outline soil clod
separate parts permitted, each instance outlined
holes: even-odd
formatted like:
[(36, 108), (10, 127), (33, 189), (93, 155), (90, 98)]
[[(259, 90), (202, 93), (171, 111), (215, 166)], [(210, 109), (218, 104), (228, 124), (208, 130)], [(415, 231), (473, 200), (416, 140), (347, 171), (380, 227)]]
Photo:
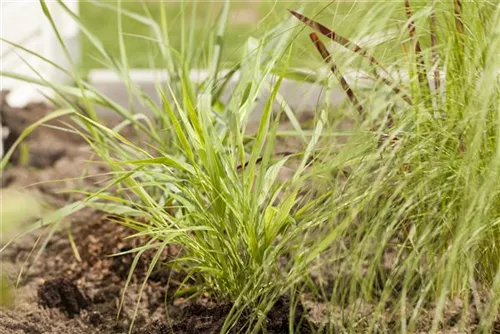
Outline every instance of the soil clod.
[(83, 293), (79, 290), (77, 286), (68, 279), (63, 278), (61, 279), (56, 279), (47, 281), (40, 286), (38, 290), (38, 301), (41, 306), (51, 308), (57, 308), (64, 312), (69, 318), (73, 318), (76, 315), (80, 314), (80, 311), (88, 306), (88, 302)]

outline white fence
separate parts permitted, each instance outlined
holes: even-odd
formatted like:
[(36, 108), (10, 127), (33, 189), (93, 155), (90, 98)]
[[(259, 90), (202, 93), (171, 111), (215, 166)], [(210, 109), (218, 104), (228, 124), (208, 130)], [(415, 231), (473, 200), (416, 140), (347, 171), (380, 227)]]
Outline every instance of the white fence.
[[(65, 68), (69, 66), (66, 58), (48, 19), (44, 15), (39, 1), (11, 0), (1, 0), (0, 5), (0, 18), (1, 26), (0, 35), (3, 40), (18, 44), (25, 48), (33, 51)], [(38, 74), (33, 71), (34, 68), (45, 80), (55, 83), (65, 83), (70, 79), (60, 71), (42, 61), (35, 56), (21, 50), (5, 42), (0, 41), (1, 70), (38, 78)], [(54, 1), (49, 1), (47, 4), (60, 33), (68, 48), (73, 59), (77, 61), (80, 54), (80, 48), (78, 36), (78, 27), (68, 14)], [(9, 90), (8, 103), (13, 106), (22, 106), (28, 103), (40, 100), (42, 96), (36, 87), (7, 77), (0, 77), (0, 90)], [(73, 12), (78, 13), (78, 0), (63, 0)]]

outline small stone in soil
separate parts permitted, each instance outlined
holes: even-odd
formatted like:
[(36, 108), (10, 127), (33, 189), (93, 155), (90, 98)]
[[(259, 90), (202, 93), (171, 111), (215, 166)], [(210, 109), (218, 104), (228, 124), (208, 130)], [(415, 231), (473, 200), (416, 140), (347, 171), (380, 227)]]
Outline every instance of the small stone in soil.
[(80, 313), (80, 310), (84, 309), (88, 306), (88, 302), (86, 298), (74, 283), (67, 279), (55, 279), (47, 281), (38, 288), (38, 301), (40, 306), (51, 308), (57, 308), (64, 312), (69, 318), (72, 318)]
[(90, 313), (88, 317), (88, 321), (91, 325), (96, 326), (97, 326), (102, 323), (102, 317), (100, 313), (95, 311), (91, 313)]

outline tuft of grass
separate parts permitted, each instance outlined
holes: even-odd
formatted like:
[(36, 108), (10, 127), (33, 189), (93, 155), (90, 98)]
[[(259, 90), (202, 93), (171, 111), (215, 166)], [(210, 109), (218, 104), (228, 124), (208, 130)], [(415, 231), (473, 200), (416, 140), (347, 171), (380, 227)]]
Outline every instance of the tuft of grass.
[[(390, 113), (392, 126), (384, 144), (380, 148), (366, 147), (362, 163), (348, 163), (352, 169), (349, 179), (341, 184), (332, 181), (331, 188), (341, 187), (342, 193), (332, 199), (328, 209), (350, 205), (332, 214), (332, 220), (338, 222), (331, 227), (332, 246), (343, 247), (345, 258), (335, 264), (339, 271), (348, 263), (352, 264), (348, 270), (349, 279), (335, 281), (331, 300), (332, 305), (350, 305), (361, 298), (374, 306), (368, 322), (369, 330), (388, 330), (386, 304), (392, 305), (389, 317), (397, 323), (398, 330), (411, 332), (422, 329), (422, 318), (427, 312), (433, 316), (425, 330), (435, 332), (442, 326), (447, 302), (458, 297), (463, 303), (459, 330), (469, 330), (473, 325), (467, 319), (474, 307), (468, 302), (473, 299), (480, 305), (476, 315), (482, 319), (477, 329), (490, 331), (497, 314), (499, 264), (498, 259), (498, 175), (498, 104), (500, 96), (498, 50), (499, 42), (498, 27), (500, 8), (493, 3), (434, 2), (412, 10), (412, 2), (407, 0), (400, 4), (407, 17), (408, 36), (402, 31), (397, 43), (409, 44), (407, 58), (392, 64), (392, 69), (407, 68), (408, 80), (396, 83), (404, 91), (408, 91), (414, 104), (394, 106), (394, 100), (378, 88), (359, 96), (367, 113), (378, 115)], [(306, 24), (337, 42), (336, 35), (325, 26), (292, 12)], [(430, 12), (431, 36), (418, 35), (417, 28), (428, 23)], [(372, 94), (386, 95), (388, 103), (370, 104)], [(432, 41), (427, 48), (419, 41), (424, 38)], [(368, 117), (367, 123), (380, 123), (380, 119)], [(325, 168), (331, 174), (339, 169), (336, 162), (331, 169)], [(370, 57), (369, 66), (380, 67)], [(373, 125), (364, 124), (368, 130), (374, 130)], [(434, 70), (434, 80), (427, 75)], [(441, 74), (444, 79), (443, 88), (440, 82)], [(394, 146), (392, 139), (396, 136), (398, 140)], [(486, 300), (479, 303), (477, 295)], [(390, 5), (380, 4), (381, 9)]]

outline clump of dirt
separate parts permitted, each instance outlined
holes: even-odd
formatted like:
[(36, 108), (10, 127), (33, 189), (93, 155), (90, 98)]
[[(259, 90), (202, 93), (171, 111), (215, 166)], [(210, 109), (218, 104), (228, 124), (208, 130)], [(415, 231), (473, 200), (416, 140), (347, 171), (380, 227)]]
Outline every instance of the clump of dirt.
[(75, 315), (79, 315), (81, 310), (86, 308), (88, 304), (87, 298), (82, 293), (74, 283), (67, 279), (61, 278), (63, 279), (55, 279), (47, 281), (38, 287), (38, 294), (39, 304), (43, 307), (58, 308), (66, 314), (69, 318), (73, 318)]

